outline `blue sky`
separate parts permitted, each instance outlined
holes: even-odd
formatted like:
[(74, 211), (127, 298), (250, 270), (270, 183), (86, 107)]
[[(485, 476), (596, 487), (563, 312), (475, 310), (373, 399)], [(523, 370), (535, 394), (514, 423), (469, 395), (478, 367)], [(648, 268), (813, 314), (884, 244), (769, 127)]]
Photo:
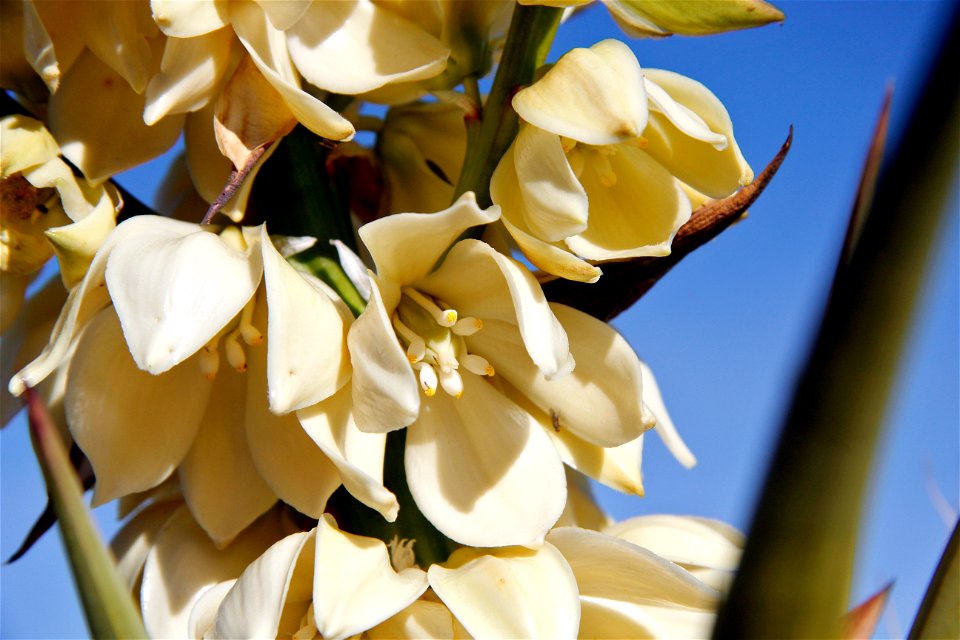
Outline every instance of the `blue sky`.
[[(797, 373), (819, 318), (863, 159), (885, 86), (892, 80), (896, 87), (892, 133), (894, 141), (935, 36), (950, 6), (939, 2), (778, 2), (788, 16), (785, 25), (712, 37), (630, 42), (642, 66), (670, 69), (697, 79), (714, 91), (729, 109), (743, 154), (758, 171), (775, 153), (793, 123), (795, 143), (779, 174), (746, 219), (688, 258), (614, 324), (653, 368), (675, 423), (700, 461), (692, 472), (676, 464), (655, 437), (648, 438), (643, 465), (647, 497), (630, 499), (606, 490), (599, 492), (602, 504), (619, 518), (648, 513), (693, 514), (719, 518), (745, 528)], [(960, 369), (957, 193), (954, 186), (950, 216), (931, 261), (930, 276), (888, 416), (864, 528), (854, 598), (859, 601), (895, 578), (892, 604), (878, 631), (881, 637), (905, 634), (950, 531), (942, 514), (957, 511), (960, 446), (958, 400)], [(57, 535), (47, 535), (23, 560), (0, 569), (0, 637), (75, 637), (87, 635)], [(0, 552), (7, 558), (44, 504), (42, 482), (21, 420), (0, 435)], [(588, 46), (608, 36), (625, 39), (599, 5), (563, 25), (551, 58), (574, 46)], [(143, 168), (128, 178), (130, 187), (150, 198), (155, 171)], [(113, 532), (113, 506), (96, 511), (104, 532)]]

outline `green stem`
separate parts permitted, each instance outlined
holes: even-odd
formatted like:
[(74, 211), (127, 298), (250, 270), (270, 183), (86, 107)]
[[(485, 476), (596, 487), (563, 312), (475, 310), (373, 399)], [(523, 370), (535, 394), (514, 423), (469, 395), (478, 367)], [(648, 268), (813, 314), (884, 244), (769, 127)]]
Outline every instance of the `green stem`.
[(454, 200), (467, 191), (473, 191), (481, 208), (490, 206), (489, 184), (494, 169), (516, 135), (518, 124), (518, 117), (511, 105), (512, 96), (518, 88), (531, 83), (537, 69), (544, 63), (562, 14), (561, 9), (551, 7), (516, 5), (512, 18), (504, 50), (491, 91), (484, 106), (479, 126), (468, 121), (468, 139), (466, 156), (454, 194)]

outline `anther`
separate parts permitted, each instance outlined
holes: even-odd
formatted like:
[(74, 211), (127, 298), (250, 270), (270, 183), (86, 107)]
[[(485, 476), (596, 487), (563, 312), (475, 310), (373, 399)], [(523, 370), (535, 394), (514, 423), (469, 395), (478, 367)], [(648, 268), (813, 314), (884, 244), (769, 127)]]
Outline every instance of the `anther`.
[(573, 139), (564, 136), (560, 136), (560, 140), (563, 151), (566, 153), (570, 151), (577, 145), (577, 141)]
[(483, 375), (491, 377), (495, 375), (495, 371), (492, 365), (484, 357), (474, 354), (466, 354), (460, 358), (460, 361), (467, 370), (476, 375)]
[(199, 357), (198, 361), (201, 372), (205, 379), (212, 381), (216, 378), (219, 366), (219, 355), (215, 347), (212, 351), (208, 346), (204, 346), (199, 352)]
[(401, 291), (408, 297), (429, 313), (440, 326), (445, 327), (452, 327), (457, 321), (457, 312), (453, 309), (442, 309), (426, 296), (414, 289), (406, 287)]
[(450, 330), (455, 334), (461, 336), (470, 336), (482, 329), (483, 323), (481, 319), (470, 317), (465, 317), (457, 320), (456, 324)]
[(463, 381), (459, 373), (455, 370), (445, 371), (441, 369), (440, 376), (440, 384), (446, 393), (459, 399), (463, 394), (464, 390), (463, 385)]
[(435, 394), (438, 384), (438, 378), (436, 372), (432, 366), (424, 362), (420, 362), (416, 364), (419, 369), (419, 380), (422, 388), (426, 396), (431, 397)]
[(232, 332), (225, 341), (225, 352), (228, 363), (236, 370), (241, 373), (247, 371), (247, 364), (245, 354), (238, 340), (239, 332)]
[(254, 309), (255, 298), (251, 298), (247, 305), (245, 305), (241, 313), (239, 325), (239, 332), (245, 343), (250, 346), (257, 346), (263, 342), (263, 337), (260, 331), (252, 324), (252, 320)]

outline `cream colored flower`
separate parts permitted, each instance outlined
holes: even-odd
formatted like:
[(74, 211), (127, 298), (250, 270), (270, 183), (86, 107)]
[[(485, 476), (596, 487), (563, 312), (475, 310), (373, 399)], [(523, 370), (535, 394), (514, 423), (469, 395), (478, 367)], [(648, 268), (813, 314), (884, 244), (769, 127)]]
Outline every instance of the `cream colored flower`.
[(716, 97), (697, 82), (669, 72), (641, 69), (631, 51), (619, 41), (605, 40), (588, 49), (574, 49), (561, 58), (540, 80), (516, 94), (512, 104), (525, 123), (493, 175), (490, 192), (494, 202), (502, 207), (504, 225), (530, 260), (540, 268), (565, 278), (591, 282), (600, 277), (600, 269), (584, 261), (667, 255), (674, 235), (691, 214), (692, 201), (723, 197), (751, 181), (753, 175), (733, 139), (730, 118)]
[[(86, 278), (70, 296), (47, 349), (11, 381), (11, 392), (36, 384), (57, 367), (70, 365), (65, 407), (71, 434), (91, 460), (97, 479), (95, 504), (155, 486), (176, 470), (185, 497), (196, 518), (216, 542), (224, 544), (271, 505), (278, 496), (307, 515), (319, 516), (343, 475), (348, 488), (391, 520), (396, 514), (396, 500), (381, 485), (384, 436), (357, 432), (343, 406), (350, 398), (350, 369), (343, 338), (352, 318), (341, 301), (320, 282), (293, 269), (274, 248), (264, 228), (226, 229), (219, 236), (195, 225), (143, 215), (121, 224), (95, 259)], [(316, 417), (305, 431), (291, 411), (308, 408)]]
[(446, 250), (466, 228), (496, 221), (498, 209), (480, 210), (469, 192), (450, 208), (435, 214), (397, 214), (363, 226), (359, 232), (376, 264), (368, 306), (350, 329), (348, 340), (353, 368), (353, 400), (356, 423), (361, 430), (380, 433), (408, 426), (405, 454), (407, 481), (420, 510), (448, 537), (474, 547), (537, 543), (559, 516), (565, 501), (563, 465), (549, 434), (555, 428), (538, 420), (538, 415), (558, 415), (563, 428), (582, 443), (583, 456), (598, 455), (597, 450), (635, 441), (654, 422), (642, 407), (641, 365), (629, 345), (607, 325), (570, 308), (548, 304), (534, 278), (524, 267), (479, 241), (465, 240)]
[(72, 287), (81, 280), (94, 255), (114, 226), (120, 198), (102, 186), (98, 187), (74, 175), (70, 168), (60, 157), (60, 148), (40, 121), (25, 116), (11, 115), (0, 119), (0, 132), (3, 142), (0, 152), (0, 275), (3, 279), (3, 310), (0, 316), (0, 332), (4, 332), (16, 317), (27, 284), (53, 254), (57, 254), (62, 279), (67, 288)]

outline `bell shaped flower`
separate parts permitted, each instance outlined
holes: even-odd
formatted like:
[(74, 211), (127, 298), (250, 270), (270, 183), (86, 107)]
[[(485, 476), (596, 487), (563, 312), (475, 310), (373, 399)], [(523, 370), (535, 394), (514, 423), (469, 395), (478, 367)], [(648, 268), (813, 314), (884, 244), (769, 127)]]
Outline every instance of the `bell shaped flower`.
[[(71, 294), (45, 351), (11, 380), (12, 393), (37, 383), (61, 365), (70, 367), (65, 403), (70, 432), (91, 461), (97, 478), (95, 504), (155, 486), (176, 471), (186, 500), (198, 521), (217, 543), (225, 544), (279, 497), (308, 515), (319, 516), (328, 497), (341, 483), (339, 468), (351, 477), (350, 490), (378, 492), (361, 499), (393, 519), (397, 502), (381, 485), (384, 436), (357, 432), (340, 408), (349, 391), (350, 367), (343, 339), (352, 317), (341, 301), (319, 281), (293, 269), (275, 249), (264, 228), (227, 228), (218, 235), (193, 224), (143, 215), (119, 225), (95, 259), (84, 281)], [(307, 408), (321, 416), (308, 434), (291, 411)]]
[(2, 200), (0, 211), (0, 275), (3, 279), (4, 306), (0, 332), (4, 332), (17, 315), (27, 283), (52, 255), (57, 255), (64, 286), (72, 287), (81, 280), (97, 250), (114, 227), (120, 198), (112, 189), (92, 185), (82, 177), (78, 178), (61, 158), (58, 144), (40, 121), (21, 115), (11, 115), (0, 119), (0, 135), (4, 141), (0, 153), (0, 193)]
[(496, 221), (498, 208), (480, 210), (470, 192), (446, 210), (432, 214), (397, 214), (365, 225), (359, 232), (376, 264), (368, 306), (350, 329), (348, 341), (353, 369), (353, 411), (359, 430), (382, 433), (407, 426), (405, 460), (408, 485), (420, 510), (444, 535), (464, 544), (486, 547), (537, 543), (562, 512), (565, 496), (563, 465), (548, 431), (534, 414), (559, 415), (564, 430), (597, 447), (616, 447), (634, 440), (653, 424), (643, 410), (640, 362), (627, 343), (607, 325), (574, 310), (548, 304), (529, 270), (477, 240), (462, 240), (446, 251), (467, 228)]
[(706, 198), (726, 197), (754, 177), (735, 143), (728, 114), (716, 97), (699, 83), (671, 72), (641, 69), (629, 47), (615, 40), (605, 40), (588, 49), (574, 49), (563, 56), (541, 79), (516, 94), (512, 104), (525, 123), (493, 174), (490, 197), (501, 207), (503, 224), (529, 259), (541, 269), (568, 279), (591, 282), (599, 278), (601, 269), (587, 262), (669, 254), (673, 237), (692, 212), (691, 196), (698, 204)]

